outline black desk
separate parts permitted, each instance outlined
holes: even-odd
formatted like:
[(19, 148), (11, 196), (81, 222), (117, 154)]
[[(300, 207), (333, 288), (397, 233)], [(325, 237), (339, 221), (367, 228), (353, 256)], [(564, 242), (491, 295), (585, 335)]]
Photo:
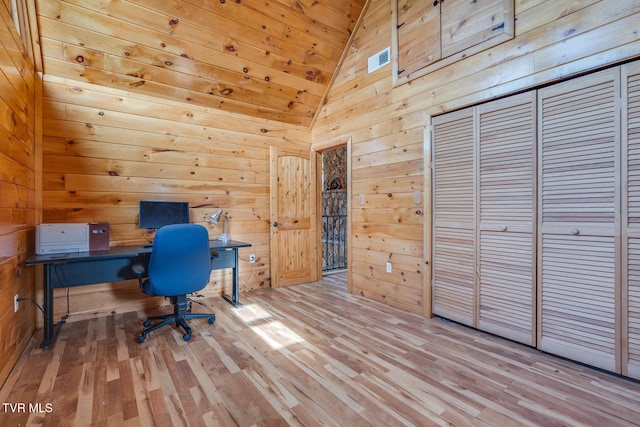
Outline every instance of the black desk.
[[(130, 267), (137, 263), (147, 266), (153, 248), (140, 245), (131, 246), (116, 246), (104, 251), (34, 255), (26, 261), (26, 265), (44, 265), (44, 337), (40, 347), (45, 348), (50, 347), (54, 336), (54, 329), (57, 324), (53, 324), (53, 289), (127, 280), (138, 278)], [(251, 244), (232, 240), (225, 242), (217, 240), (210, 240), (210, 248), (214, 257), (211, 270), (233, 268), (233, 291), (231, 297), (224, 295), (223, 298), (236, 307), (242, 306), (238, 296), (239, 290), (238, 249), (242, 247), (250, 247)]]

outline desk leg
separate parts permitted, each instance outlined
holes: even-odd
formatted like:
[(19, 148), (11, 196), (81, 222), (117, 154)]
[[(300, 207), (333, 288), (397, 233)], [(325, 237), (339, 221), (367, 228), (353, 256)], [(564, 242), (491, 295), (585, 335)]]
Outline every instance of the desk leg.
[(44, 271), (44, 335), (43, 340), (40, 345), (40, 348), (50, 348), (54, 338), (56, 324), (53, 323), (53, 290), (51, 280), (52, 269), (54, 268), (54, 264), (46, 264)]
[(224, 294), (223, 297), (225, 300), (233, 305), (237, 308), (243, 306), (239, 301), (239, 274), (238, 265), (239, 257), (237, 248), (234, 248), (234, 254), (235, 258), (233, 270), (233, 284), (232, 297), (230, 298)]

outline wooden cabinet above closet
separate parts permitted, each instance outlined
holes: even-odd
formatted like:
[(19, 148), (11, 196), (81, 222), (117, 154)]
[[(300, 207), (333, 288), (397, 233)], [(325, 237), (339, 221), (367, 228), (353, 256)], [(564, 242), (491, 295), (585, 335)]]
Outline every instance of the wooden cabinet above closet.
[(417, 0), (392, 0), (392, 23), (394, 75), (394, 83), (401, 84), (510, 39), (514, 37), (514, 0), (437, 0), (433, 1)]

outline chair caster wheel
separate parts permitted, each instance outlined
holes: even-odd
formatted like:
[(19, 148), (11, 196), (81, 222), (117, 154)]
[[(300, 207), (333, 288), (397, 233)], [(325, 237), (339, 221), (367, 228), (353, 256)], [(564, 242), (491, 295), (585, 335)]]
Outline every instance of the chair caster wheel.
[(146, 337), (143, 335), (139, 335), (137, 339), (137, 343), (141, 344), (142, 343), (144, 342)]
[(148, 319), (143, 323), (144, 327), (149, 327), (151, 324), (151, 320)]
[(209, 317), (208, 319), (208, 323), (211, 324), (213, 324), (215, 320), (215, 317)]
[(191, 337), (191, 333), (187, 333), (183, 335), (183, 337), (184, 341), (189, 341)]

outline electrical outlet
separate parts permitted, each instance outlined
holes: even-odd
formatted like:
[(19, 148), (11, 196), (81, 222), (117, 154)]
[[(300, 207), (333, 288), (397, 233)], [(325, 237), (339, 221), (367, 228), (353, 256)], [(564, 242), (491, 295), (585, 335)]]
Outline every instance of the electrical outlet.
[(250, 254), (249, 258), (249, 262), (251, 263), (255, 263), (255, 254)]
[(365, 203), (365, 198), (364, 194), (360, 194), (359, 197), (359, 203), (360, 205), (364, 205)]
[(392, 271), (392, 263), (389, 261), (387, 261), (386, 264), (386, 271), (387, 273), (391, 273)]
[(15, 294), (14, 299), (14, 312), (17, 312), (19, 307), (19, 295), (17, 294)]

